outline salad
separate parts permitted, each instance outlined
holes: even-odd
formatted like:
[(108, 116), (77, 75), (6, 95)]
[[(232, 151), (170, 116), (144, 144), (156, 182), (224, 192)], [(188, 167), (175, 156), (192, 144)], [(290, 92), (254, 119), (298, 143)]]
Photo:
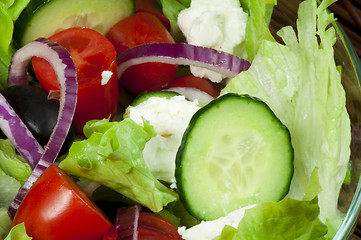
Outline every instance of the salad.
[(277, 42), (268, 27), (276, 0), (111, 0), (105, 1), (87, 0), (1, 1), (0, 15), (2, 36), (0, 40), (0, 126), (3, 136), (0, 142), (0, 239), (7, 239), (213, 239), (217, 240), (240, 239), (333, 239), (345, 216), (338, 208), (338, 198), (342, 184), (347, 184), (350, 173), (348, 169), (351, 137), (350, 120), (345, 106), (346, 98), (341, 82), (341, 69), (334, 61), (333, 46), (336, 40), (333, 15), (326, 10), (334, 0), (306, 0), (299, 4), (297, 30), (287, 25), (277, 33), (283, 43)]

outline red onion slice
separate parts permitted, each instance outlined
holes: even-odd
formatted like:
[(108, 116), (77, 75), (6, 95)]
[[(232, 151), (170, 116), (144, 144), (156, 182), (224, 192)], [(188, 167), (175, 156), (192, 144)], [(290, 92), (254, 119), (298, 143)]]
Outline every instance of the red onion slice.
[(139, 205), (133, 205), (135, 206), (125, 207), (119, 208), (117, 213), (116, 222), (116, 230), (117, 240), (137, 240), (138, 238), (138, 223), (139, 217), (142, 207)]
[(0, 94), (0, 127), (3, 132), (8, 138), (12, 143), (19, 153), (30, 166), (33, 169), (41, 157), (44, 151), (42, 147), (34, 137), (23, 122), (10, 105), (2, 94)]
[[(17, 209), (27, 192), (40, 175), (44, 172), (47, 167), (55, 161), (61, 149), (71, 125), (76, 106), (78, 85), (77, 87), (76, 69), (75, 65), (68, 51), (63, 47), (56, 43), (44, 38), (39, 38), (21, 48), (13, 55), (9, 69), (8, 82), (8, 86), (19, 84), (27, 84), (28, 80), (27, 71), (29, 62), (33, 56), (43, 58), (51, 64), (56, 73), (60, 87), (60, 101), (59, 112), (57, 122), (51, 135), (48, 143), (44, 150), (44, 152), (39, 161), (36, 165), (31, 175), (21, 189), (10, 206), (9, 211), (12, 217), (16, 214)], [(12, 126), (13, 128), (17, 128), (19, 126)]]
[(233, 78), (242, 71), (246, 70), (250, 67), (251, 63), (246, 60), (230, 54), (213, 49), (182, 43), (149, 43), (130, 48), (118, 55), (117, 59), (118, 65), (118, 79), (126, 69), (134, 65), (150, 62), (157, 62), (182, 65), (189, 65), (201, 67), (217, 72), (229, 78)]
[(60, 102), (58, 120), (42, 157), (42, 159), (52, 163), (56, 158), (62, 146), (71, 125), (71, 124), (75, 109), (77, 97), (77, 89), (76, 70), (75, 65), (68, 51), (60, 45), (45, 38), (40, 38), (21, 48), (13, 55), (10, 66), (8, 78), (8, 86), (19, 84), (28, 84), (28, 78), (27, 73), (28, 65), (32, 57), (36, 56), (47, 60), (52, 66), (56, 72), (60, 88)]
[(173, 87), (171, 88), (163, 90), (166, 91), (171, 91), (176, 92), (186, 97), (188, 100), (192, 101), (197, 100), (199, 104), (205, 104), (210, 102), (215, 99), (213, 97), (207, 93), (198, 89), (190, 87)]

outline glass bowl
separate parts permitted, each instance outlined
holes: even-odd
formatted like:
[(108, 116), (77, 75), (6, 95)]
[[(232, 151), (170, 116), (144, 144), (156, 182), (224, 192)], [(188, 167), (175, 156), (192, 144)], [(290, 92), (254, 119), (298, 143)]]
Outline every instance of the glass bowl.
[[(333, 239), (338, 240), (351, 239), (358, 220), (361, 204), (361, 183), (360, 179), (361, 165), (361, 90), (360, 86), (361, 74), (361, 63), (350, 41), (340, 25), (336, 22), (335, 26), (337, 33), (337, 41), (334, 47), (336, 64), (342, 66), (342, 83), (346, 92), (346, 105), (351, 121), (351, 126), (352, 136), (350, 164), (351, 176), (351, 180), (350, 184), (346, 184), (342, 187), (339, 199), (339, 209), (345, 214), (345, 218), (337, 233)], [(276, 37), (278, 41), (282, 41), (277, 36), (276, 32), (284, 26), (290, 25), (296, 28), (296, 23), (298, 6), (301, 0), (278, 0), (277, 4), (274, 9), (270, 25), (272, 34)]]

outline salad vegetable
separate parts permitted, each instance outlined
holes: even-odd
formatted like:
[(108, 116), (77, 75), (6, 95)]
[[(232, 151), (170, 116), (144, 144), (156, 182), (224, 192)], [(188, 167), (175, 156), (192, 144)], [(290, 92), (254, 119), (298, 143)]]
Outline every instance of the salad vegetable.
[[(277, 239), (332, 239), (345, 216), (337, 208), (338, 196), (346, 175), (350, 152), (350, 122), (345, 105), (345, 92), (341, 83), (341, 69), (334, 62), (333, 47), (336, 40), (333, 15), (326, 10), (335, 0), (305, 0), (299, 6), (297, 28), (283, 27), (278, 33), (284, 43), (278, 43), (268, 28), (275, 0), (227, 0), (228, 5), (242, 18), (227, 16), (227, 8), (218, 8), (219, 0), (117, 0), (105, 1), (35, 0), (31, 1), (1, 1), (0, 9), (1, 30), (6, 33), (0, 39), (0, 89), (31, 82), (47, 90), (50, 97), (60, 102), (57, 120), (48, 142), (44, 145), (33, 136), (12, 105), (0, 92), (0, 127), (8, 139), (0, 141), (0, 239), (104, 239), (195, 239), (200, 240)], [(77, 127), (77, 135), (64, 157), (59, 155), (72, 123), (76, 125), (80, 106), (86, 116)], [(214, 71), (225, 79), (195, 77), (191, 65)], [(230, 18), (238, 19), (233, 32), (226, 23)], [(94, 82), (102, 82), (103, 86), (81, 92)], [(196, 45), (189, 44), (191, 31), (196, 35)], [(93, 104), (82, 103), (85, 95), (87, 100), (96, 100)], [(199, 33), (210, 34), (204, 39), (199, 39)], [(46, 20), (56, 13), (56, 22)], [(256, 151), (250, 141), (259, 146)], [(115, 110), (117, 105), (127, 107)], [(118, 8), (110, 9), (108, 3)]]
[[(27, 230), (27, 234), (37, 239), (54, 239), (85, 240), (98, 239), (112, 226), (109, 221), (98, 208), (82, 191), (79, 187), (65, 172), (52, 163), (33, 185), (22, 202), (13, 220), (13, 226), (24, 223)], [(54, 206), (62, 206), (55, 209)]]
[[(341, 84), (341, 74), (333, 59), (333, 45), (336, 40), (335, 29), (326, 27), (334, 21), (333, 15), (327, 12), (326, 7), (330, 5), (333, 1), (323, 1), (317, 9), (316, 1), (304, 1), (299, 8), (299, 19), (297, 23), (297, 33), (290, 27), (283, 28), (279, 33), (286, 45), (268, 41), (262, 43), (249, 71), (242, 73), (231, 81), (223, 91), (228, 92), (234, 92), (250, 94), (265, 101), (290, 131), (295, 157), (295, 171), (288, 196), (299, 200), (303, 199), (309, 187), (311, 177), (316, 168), (319, 183), (322, 190), (318, 195), (321, 219), (329, 226), (329, 236), (335, 233), (342, 220), (342, 216), (337, 209), (338, 194), (346, 175), (350, 151), (350, 122), (345, 105), (345, 93)], [(319, 45), (317, 37), (321, 40)]]
[[(146, 43), (159, 42), (165, 42), (174, 43), (173, 38), (161, 22), (152, 14), (141, 12), (136, 13), (120, 21), (110, 29), (106, 36), (114, 45), (118, 55), (127, 49)], [(156, 91), (167, 87), (176, 75), (177, 69), (177, 65), (173, 65), (162, 63), (151, 62), (138, 65), (132, 66), (120, 75), (118, 71), (120, 83), (133, 93), (138, 94), (145, 91)], [(157, 68), (157, 72), (153, 70)]]
[(20, 0), (16, 1), (0, 1), (0, 23), (1, 21), (0, 30), (1, 34), (0, 41), (0, 90), (7, 86), (6, 81), (8, 74), (7, 74), (10, 63), (11, 57), (15, 50), (15, 49), (12, 43), (12, 39), (14, 27), (13, 21), (15, 21), (23, 10), (28, 4), (31, 0)]
[[(176, 181), (180, 196), (191, 214), (201, 220), (214, 220), (242, 207), (263, 202), (279, 201), (287, 194), (293, 175), (293, 151), (288, 130), (269, 109), (263, 102), (245, 95), (225, 94), (205, 106), (194, 114), (183, 136), (182, 142), (177, 152), (175, 173)], [(214, 130), (209, 132), (210, 127)]]
[(74, 27), (88, 27), (95, 30), (103, 35), (107, 33), (112, 26), (125, 17), (131, 15), (135, 10), (134, 2), (131, 0), (109, 0), (105, 1), (89, 0), (79, 0), (75, 1), (71, 0), (36, 0), (26, 1), (22, 0), (20, 1), (11, 1), (17, 3), (24, 2), (28, 4), (15, 23), (15, 28), (16, 30), (13, 35), (13, 39), (16, 45), (20, 47), (36, 39), (40, 36), (47, 38), (62, 30)]
[(140, 203), (155, 212), (159, 212), (167, 204), (177, 199), (177, 194), (166, 187), (157, 180), (151, 173), (145, 162), (142, 152), (145, 146), (146, 142), (156, 134), (152, 126), (144, 121), (144, 127), (138, 126), (133, 120), (127, 119), (120, 122), (110, 122), (106, 119), (102, 120), (93, 120), (88, 122), (84, 129), (84, 133), (87, 139), (73, 144), (66, 159), (61, 162), (59, 166), (67, 172), (78, 176), (83, 177), (96, 181), (117, 191), (129, 198)]
[[(13, 107), (15, 112), (19, 113), (19, 116), (32, 134), (43, 148), (47, 144), (56, 124), (59, 110), (59, 101), (54, 99), (49, 100), (47, 92), (37, 86), (27, 85), (17, 85), (6, 88), (0, 92), (6, 99), (7, 102)], [(71, 128), (59, 154), (62, 155), (66, 153), (73, 141), (74, 135), (73, 127)]]
[[(75, 64), (77, 73), (78, 91), (77, 103), (73, 121), (73, 125), (77, 133), (81, 133), (86, 122), (93, 119), (98, 119), (107, 118), (110, 116), (114, 117), (117, 109), (118, 97), (118, 82), (116, 68), (116, 52), (114, 47), (108, 39), (101, 34), (92, 29), (76, 27), (67, 29), (49, 37), (49, 39), (65, 47), (69, 52)], [(32, 63), (36, 76), (42, 88), (48, 92), (55, 91), (59, 91), (59, 86), (56, 75), (52, 67), (45, 59), (34, 57)]]
[[(143, 239), (176, 240), (180, 240), (182, 239), (178, 232), (176, 227), (169, 222), (163, 218), (154, 214), (142, 211), (141, 205), (135, 205), (128, 207), (123, 207), (118, 210), (116, 223), (103, 240), (128, 239)], [(114, 234), (115, 231), (118, 234)]]
[(27, 235), (25, 225), (24, 223), (21, 223), (12, 228), (9, 234), (6, 238), (3, 239), (7, 240), (31, 240), (32, 238)]

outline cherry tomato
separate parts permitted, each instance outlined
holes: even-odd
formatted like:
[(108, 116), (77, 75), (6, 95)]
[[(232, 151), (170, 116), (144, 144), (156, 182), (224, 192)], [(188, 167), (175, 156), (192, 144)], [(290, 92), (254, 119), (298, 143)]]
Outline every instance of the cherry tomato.
[(117, 236), (116, 227), (114, 224), (103, 236), (102, 240), (117, 240)]
[(180, 240), (182, 239), (178, 232), (176, 227), (173, 226), (170, 222), (163, 218), (157, 215), (151, 213), (145, 212), (141, 212), (139, 217), (138, 226), (138, 239), (141, 240)]
[(157, 17), (162, 23), (166, 28), (169, 32), (170, 30), (170, 22), (168, 18), (167, 18), (163, 15), (161, 7), (157, 4), (155, 0), (135, 0), (136, 10), (136, 12), (143, 12), (150, 13)]
[[(179, 234), (176, 227), (171, 224), (170, 222), (163, 218), (152, 213), (144, 212), (140, 212), (139, 217), (137, 230), (138, 234), (138, 240), (182, 240), (182, 238)], [(111, 229), (103, 235), (103, 240), (117, 240), (116, 226), (114, 224)]]
[(219, 91), (208, 79), (204, 78), (197, 77), (192, 75), (185, 75), (175, 79), (173, 82), (171, 82), (168, 88), (177, 87), (189, 87), (198, 89), (207, 93), (213, 97), (215, 98), (219, 96), (220, 92)]
[[(82, 133), (82, 129), (86, 122), (93, 119), (100, 119), (107, 118), (111, 115), (115, 115), (118, 101), (118, 84), (116, 65), (116, 52), (114, 47), (108, 39), (99, 33), (88, 28), (83, 28), (77, 27), (64, 30), (50, 37), (49, 39), (60, 44), (69, 51), (77, 69), (78, 91), (78, 97), (76, 109), (73, 122), (76, 133)], [(41, 85), (46, 91), (55, 90), (60, 90), (55, 73), (53, 69), (48, 62), (40, 58), (33, 58), (33, 64), (36, 75)], [(109, 81), (102, 81), (102, 74), (111, 74)]]
[(111, 228), (111, 223), (99, 209), (86, 195), (71, 178), (71, 177), (58, 167), (53, 164), (41, 175), (28, 192), (21, 204), (14, 218), (13, 226), (23, 222), (25, 223), (27, 234), (35, 240), (97, 240), (101, 238), (103, 234)]
[[(118, 54), (129, 48), (146, 43), (161, 42), (175, 43), (169, 32), (155, 16), (151, 14), (143, 12), (138, 12), (120, 21), (112, 27), (106, 36), (113, 44)], [(145, 91), (156, 91), (167, 87), (170, 82), (174, 79), (178, 67), (177, 65), (173, 65), (161, 63), (145, 63), (133, 66), (127, 69), (120, 78), (120, 83), (133, 93), (138, 94)]]

